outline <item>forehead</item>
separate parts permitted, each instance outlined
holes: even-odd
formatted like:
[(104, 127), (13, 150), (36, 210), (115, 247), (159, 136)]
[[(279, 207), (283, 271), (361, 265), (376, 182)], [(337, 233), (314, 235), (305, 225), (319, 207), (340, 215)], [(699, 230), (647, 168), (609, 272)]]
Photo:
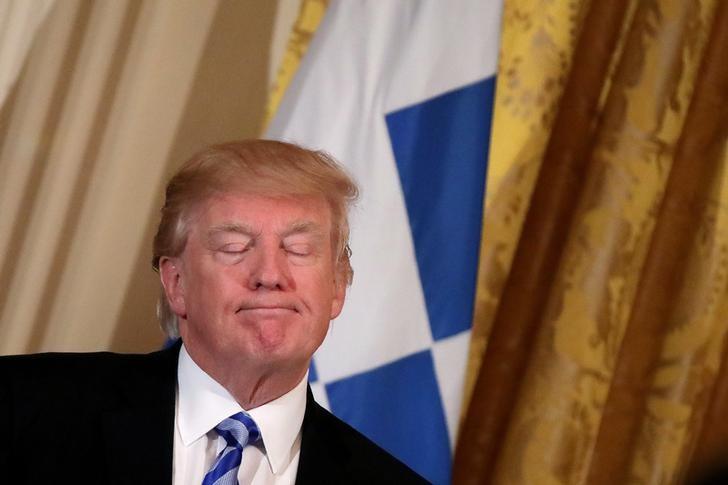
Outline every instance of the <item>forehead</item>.
[(269, 227), (284, 229), (292, 225), (299, 225), (303, 223), (318, 225), (323, 229), (331, 229), (331, 209), (326, 199), (320, 195), (288, 195), (274, 196), (243, 193), (226, 193), (211, 197), (201, 202), (198, 207), (192, 221), (192, 229), (207, 230), (214, 226), (229, 224), (243, 224), (260, 229)]

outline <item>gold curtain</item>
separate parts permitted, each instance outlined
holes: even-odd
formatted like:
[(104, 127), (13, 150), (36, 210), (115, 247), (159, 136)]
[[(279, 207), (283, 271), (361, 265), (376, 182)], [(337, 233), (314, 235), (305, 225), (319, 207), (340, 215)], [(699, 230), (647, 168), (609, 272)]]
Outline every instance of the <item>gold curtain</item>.
[(728, 310), (728, 184), (726, 138), (728, 123), (728, 2), (717, 0), (584, 0), (568, 1), (506, 0), (481, 258), (468, 394), (472, 398), (463, 419), (454, 468), (454, 483), (543, 484), (676, 483), (706, 467), (726, 450), (728, 386), (725, 318)]
[(286, 46), (272, 86), (268, 96), (263, 124), (266, 128), (276, 113), (284, 95), (296, 72), (328, 8), (329, 0), (301, 0), (298, 14), (288, 37)]
[[(150, 266), (151, 242), (166, 179), (179, 162), (209, 143), (260, 135), (272, 65), (279, 65), (272, 49), (278, 38), (286, 39), (298, 8), (297, 0), (205, 0), (65, 0), (54, 2), (31, 44), (26, 59), (4, 102), (0, 104), (0, 354), (69, 350), (141, 351), (158, 349), (165, 339), (154, 316), (158, 284)], [(18, 26), (0, 22), (0, 37), (7, 38)], [(34, 2), (36, 10), (48, 2)]]

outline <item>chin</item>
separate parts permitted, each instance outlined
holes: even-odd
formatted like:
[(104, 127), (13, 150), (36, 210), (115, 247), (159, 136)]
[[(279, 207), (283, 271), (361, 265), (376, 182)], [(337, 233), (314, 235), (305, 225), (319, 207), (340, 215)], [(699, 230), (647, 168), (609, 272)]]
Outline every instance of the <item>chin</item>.
[(257, 346), (253, 349), (249, 349), (248, 355), (254, 356), (254, 359), (261, 363), (273, 365), (278, 365), (282, 367), (304, 366), (307, 367), (311, 356), (306, 357), (301, 347), (292, 345), (288, 342), (283, 342), (278, 345)]

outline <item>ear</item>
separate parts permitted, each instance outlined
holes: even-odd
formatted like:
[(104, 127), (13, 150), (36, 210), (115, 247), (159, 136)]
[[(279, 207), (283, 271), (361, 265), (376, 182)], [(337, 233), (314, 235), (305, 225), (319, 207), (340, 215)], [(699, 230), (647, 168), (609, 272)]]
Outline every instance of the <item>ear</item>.
[(332, 320), (338, 316), (342, 311), (346, 295), (347, 286), (346, 279), (341, 275), (337, 275), (334, 282), (334, 287), (333, 289), (334, 293), (331, 305), (331, 312), (330, 319)]
[(161, 257), (159, 265), (159, 272), (161, 283), (164, 289), (170, 309), (179, 317), (185, 319), (187, 317), (183, 279), (180, 267), (181, 263), (180, 258)]

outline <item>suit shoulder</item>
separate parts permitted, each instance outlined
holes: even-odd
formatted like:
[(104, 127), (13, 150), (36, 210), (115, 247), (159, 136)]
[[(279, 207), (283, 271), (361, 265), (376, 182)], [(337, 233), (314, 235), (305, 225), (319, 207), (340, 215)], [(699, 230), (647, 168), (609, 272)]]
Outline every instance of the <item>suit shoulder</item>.
[(46, 353), (23, 355), (0, 356), (0, 373), (7, 377), (26, 377), (73, 376), (78, 379), (81, 375), (92, 376), (99, 373), (112, 373), (119, 368), (127, 372), (137, 368), (141, 371), (149, 364), (156, 360), (158, 352), (150, 354), (120, 354), (109, 352), (95, 352), (93, 353)]
[(109, 388), (123, 386), (125, 382), (137, 381), (141, 382), (166, 380), (174, 371), (171, 366), (176, 365), (176, 354), (166, 351), (147, 354), (119, 354), (108, 352), (84, 353), (48, 353), (0, 357), (0, 386), (4, 387), (6, 392), (27, 399), (64, 400), (76, 395), (84, 395), (90, 392)]
[(332, 457), (339, 465), (344, 464), (348, 483), (395, 483), (400, 485), (407, 484), (423, 484), (428, 482), (403, 463), (351, 426), (311, 400), (308, 404), (312, 407), (310, 411), (312, 416), (309, 426), (315, 423), (317, 430), (306, 430), (304, 425), (303, 435), (305, 440), (307, 436), (313, 438), (314, 432), (320, 445), (328, 447)]

